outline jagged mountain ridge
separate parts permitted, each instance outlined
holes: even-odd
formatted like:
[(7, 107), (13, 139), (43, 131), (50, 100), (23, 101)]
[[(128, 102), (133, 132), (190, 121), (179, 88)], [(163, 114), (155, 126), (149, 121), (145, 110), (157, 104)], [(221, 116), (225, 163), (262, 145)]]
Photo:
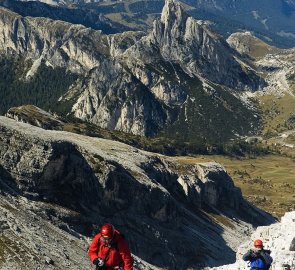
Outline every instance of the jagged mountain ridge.
[[(153, 32), (147, 38), (143, 38), (127, 51), (128, 56), (128, 60), (134, 58), (140, 59), (147, 64), (154, 64), (157, 60), (162, 58), (173, 63), (178, 63), (185, 72), (192, 77), (197, 76), (201, 78), (205, 78), (209, 81), (227, 86), (233, 89), (245, 90), (246, 89), (254, 90), (260, 87), (261, 83), (252, 69), (245, 64), (239, 63), (238, 56), (218, 34), (211, 31), (207, 25), (195, 20), (187, 14), (177, 2), (168, 1), (163, 9), (161, 19), (154, 22)], [(141, 50), (145, 50), (144, 54)]]
[[(113, 35), (105, 35), (98, 31), (59, 21), (37, 18), (22, 17), (5, 9), (1, 10), (1, 23), (4, 29), (1, 38), (1, 55), (14, 54), (21, 55), (23, 61), (34, 61), (25, 70), (23, 77), (27, 79), (34, 76), (43, 65), (53, 68), (60, 67), (70, 72), (82, 75), (61, 99), (63, 103), (71, 104), (74, 115), (82, 119), (93, 122), (105, 128), (122, 130), (136, 134), (153, 135), (177, 122), (181, 126), (184, 122), (188, 131), (192, 125), (198, 129), (191, 133), (210, 138), (217, 136), (218, 140), (227, 139), (236, 134), (246, 133), (258, 126), (256, 115), (227, 89), (216, 84), (224, 83), (228, 87), (237, 86), (240, 90), (247, 89), (254, 90), (264, 85), (263, 80), (257, 76), (253, 70), (239, 59), (239, 55), (235, 52), (217, 35), (185, 14), (179, 4), (168, 1), (163, 11), (162, 19), (156, 22), (154, 30), (149, 36), (141, 32), (129, 32)], [(211, 126), (205, 125), (209, 118), (213, 125), (220, 126), (220, 130), (210, 137)], [(178, 38), (167, 35), (171, 26)], [(193, 112), (187, 113), (191, 107)], [(190, 135), (184, 139), (189, 140)], [(175, 20), (173, 24), (168, 22)], [(173, 50), (169, 50), (170, 45)]]
[[(215, 29), (226, 37), (235, 32), (243, 30), (254, 31), (258, 37), (273, 44), (273, 45), (287, 47), (295, 46), (295, 31), (293, 22), (295, 14), (295, 5), (294, 1), (282, 0), (245, 1), (227, 0), (215, 1), (211, 0), (199, 1), (184, 0), (182, 2), (186, 5), (188, 10), (193, 17), (199, 19), (212, 21)], [(115, 13), (127, 24), (139, 29), (150, 27), (149, 17), (155, 17), (155, 14), (160, 13), (164, 1), (94, 1), (41, 1), (40, 2), (46, 2), (52, 5), (61, 7), (68, 6), (72, 6), (84, 10), (98, 10), (106, 15), (114, 18), (113, 14)], [(124, 13), (124, 16), (120, 17), (120, 13)], [(141, 24), (145, 21), (144, 25)]]
[(33, 1), (25, 2), (21, 2), (13, 0), (0, 0), (0, 6), (7, 8), (23, 16), (42, 17), (46, 17), (55, 20), (60, 20), (69, 22), (75, 24), (81, 24), (86, 27), (90, 27), (94, 29), (100, 30), (104, 33), (109, 34), (126, 31), (130, 30), (129, 28), (118, 23), (108, 20), (103, 14), (96, 11), (92, 9), (90, 10), (69, 8), (65, 7), (58, 7), (49, 5), (42, 2)]
[[(182, 269), (219, 265), (234, 260), (234, 253), (230, 248), (235, 248), (246, 234), (252, 231), (251, 223), (255, 226), (272, 222), (272, 217), (247, 203), (242, 197), (239, 189), (234, 186), (232, 180), (221, 165), (214, 163), (202, 163), (184, 167), (171, 159), (167, 160), (164, 156), (142, 151), (130, 146), (117, 142), (83, 136), (66, 132), (45, 130), (4, 117), (0, 117), (0, 185), (1, 189), (0, 224), (3, 233), (0, 239), (1, 250), (0, 269), (6, 270), (10, 267), (22, 267), (25, 262), (27, 268), (51, 267), (78, 269), (90, 266), (86, 256), (87, 238), (97, 231), (99, 225), (107, 221), (114, 223), (125, 233), (135, 255), (139, 256), (136, 269), (159, 269), (163, 268)], [(17, 256), (11, 261), (11, 255), (17, 247), (17, 241), (26, 243), (26, 249), (21, 248), (22, 258)], [(149, 261), (151, 267), (144, 263), (140, 264), (140, 260)]]

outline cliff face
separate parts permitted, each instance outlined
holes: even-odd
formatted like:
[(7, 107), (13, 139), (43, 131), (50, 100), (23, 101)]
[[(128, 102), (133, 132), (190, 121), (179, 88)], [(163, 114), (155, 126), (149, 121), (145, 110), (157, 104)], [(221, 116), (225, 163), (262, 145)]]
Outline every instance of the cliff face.
[[(43, 59), (47, 65), (55, 67), (65, 67), (70, 71), (79, 73), (84, 72), (97, 66), (104, 55), (108, 53), (107, 38), (102, 35), (100, 31), (95, 31), (86, 28), (80, 25), (72, 25), (68, 23), (41, 18), (25, 18), (1, 7), (0, 25), (2, 30), (0, 37), (0, 48), (1, 54), (8, 55), (12, 54), (17, 55), (22, 55), (34, 61), (33, 67), (37, 69)], [(98, 52), (96, 43), (98, 42), (100, 50)], [(34, 75), (31, 73), (26, 75)]]
[[(232, 95), (237, 90), (256, 90), (264, 86), (264, 81), (256, 75), (254, 71), (239, 59), (239, 55), (227, 45), (223, 39), (208, 29), (208, 27), (186, 15), (179, 4), (168, 0), (165, 5), (161, 19), (155, 22), (152, 33), (133, 32), (111, 35), (105, 35), (98, 31), (64, 22), (41, 18), (22, 17), (6, 9), (1, 8), (0, 25), (3, 30), (0, 34), (0, 51), (3, 58), (18, 56), (27, 68), (22, 69), (21, 80), (29, 80), (37, 76), (44, 65), (53, 69), (62, 68), (68, 72), (78, 74), (79, 78), (57, 102), (58, 106), (66, 105), (75, 116), (84, 120), (93, 122), (103, 127), (149, 136), (153, 136), (176, 122), (187, 125), (182, 115), (196, 126), (200, 126), (200, 130), (192, 132), (201, 136), (209, 136), (210, 132), (204, 129), (205, 123), (211, 121), (222, 127), (226, 123), (226, 129), (220, 129), (220, 137), (227, 139), (232, 136), (253, 131), (258, 124), (253, 111), (238, 98), (238, 94)], [(194, 108), (191, 113), (188, 108)], [(188, 125), (188, 130), (193, 125)]]
[[(164, 156), (159, 156), (116, 142), (57, 131), (48, 131), (0, 116), (0, 148), (1, 222), (5, 229), (1, 239), (5, 242), (1, 267), (21, 265), (21, 258), (10, 261), (11, 249), (17, 248), (17, 241), (26, 242), (27, 250), (23, 251), (27, 267), (33, 268), (50, 262), (49, 257), (57, 267), (64, 268), (71, 265), (72, 270), (90, 266), (85, 255), (88, 237), (97, 232), (98, 226), (105, 222), (112, 222), (125, 233), (135, 255), (157, 267), (173, 269), (218, 265), (234, 259), (234, 253), (230, 247), (235, 248), (238, 243), (235, 239), (245, 237), (245, 231), (252, 231), (251, 220), (259, 220), (264, 224), (271, 222), (272, 218), (244, 201), (239, 190), (234, 186), (232, 181), (220, 165), (213, 163), (198, 164), (185, 168), (172, 161), (167, 161)], [(139, 269), (148, 269), (148, 263), (144, 263)], [(46, 235), (46, 240), (40, 240), (42, 233)], [(16, 210), (7, 212), (11, 207)], [(37, 241), (33, 234), (39, 236)], [(223, 253), (218, 252), (222, 248)]]

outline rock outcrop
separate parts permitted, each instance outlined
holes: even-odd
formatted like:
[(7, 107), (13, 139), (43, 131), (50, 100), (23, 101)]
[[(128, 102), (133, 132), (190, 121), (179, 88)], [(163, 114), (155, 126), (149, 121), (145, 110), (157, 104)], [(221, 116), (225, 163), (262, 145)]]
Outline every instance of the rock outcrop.
[[(0, 116), (0, 180), (1, 192), (0, 197), (1, 225), (4, 229), (0, 240), (5, 243), (0, 262), (0, 270), (22, 265), (22, 258), (11, 260), (11, 253), (16, 252), (19, 243), (27, 243), (22, 255), (25, 259), (27, 267), (33, 269), (46, 263), (61, 268), (79, 269), (90, 266), (86, 256), (86, 249), (89, 239), (103, 222), (112, 222), (124, 232), (131, 246), (134, 255), (138, 256), (138, 269), (147, 269), (147, 263), (140, 266), (140, 260), (148, 262), (156, 269), (162, 268), (177, 269), (198, 269), (206, 265), (214, 266), (234, 260), (233, 250), (254, 226), (273, 222), (272, 217), (252, 206), (244, 200), (223, 167), (215, 163), (190, 165), (184, 168), (175, 162), (166, 160), (165, 156), (152, 154), (118, 142), (95, 138), (59, 131), (46, 130)], [(259, 224), (252, 223), (259, 220)]]
[(22, 122), (30, 124), (34, 126), (40, 127), (44, 129), (57, 130), (62, 130), (63, 128), (64, 123), (56, 117), (53, 115), (35, 106), (31, 105), (25, 105), (27, 106), (22, 106), (18, 107), (10, 108), (6, 114), (7, 117), (10, 118), (14, 119), (19, 122)]
[(295, 234), (294, 230), (295, 222), (295, 211), (286, 213), (282, 218), (281, 221), (272, 225), (259, 227), (257, 229), (252, 235), (250, 240), (240, 246), (237, 253), (237, 262), (234, 264), (216, 268), (211, 268), (217, 270), (217, 269), (232, 270), (248, 270), (247, 263), (241, 260), (242, 255), (246, 253), (249, 249), (253, 248), (253, 243), (254, 239), (261, 239), (264, 244), (264, 248), (271, 250), (271, 255), (273, 258), (272, 269), (277, 270), (288, 270), (295, 269), (295, 252), (294, 248)]
[(268, 54), (272, 54), (276, 53), (280, 51), (281, 50), (277, 48), (269, 45), (258, 38), (254, 36), (254, 34), (250, 32), (238, 32), (230, 35), (227, 39), (228, 44), (234, 49), (238, 51), (240, 54), (245, 55), (253, 59), (259, 59), (267, 55)]

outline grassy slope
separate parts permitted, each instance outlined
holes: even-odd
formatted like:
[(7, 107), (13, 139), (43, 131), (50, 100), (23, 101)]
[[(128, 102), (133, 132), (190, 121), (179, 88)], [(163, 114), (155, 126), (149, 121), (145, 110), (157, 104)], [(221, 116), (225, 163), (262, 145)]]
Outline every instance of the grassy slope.
[(288, 119), (291, 115), (295, 113), (295, 97), (288, 94), (282, 97), (276, 97), (269, 95), (264, 96), (260, 97), (260, 105), (263, 116), (263, 123), (264, 121), (263, 130), (263, 134), (277, 134), (278, 132), (282, 132), (289, 129), (286, 123)]
[[(295, 96), (290, 94), (286, 94), (283, 96), (276, 96), (272, 94), (257, 96), (258, 103), (257, 103), (260, 109), (263, 123), (261, 133), (267, 138), (275, 136), (279, 133), (295, 128), (295, 121), (290, 121), (290, 116), (295, 115)], [(248, 34), (239, 34), (240, 43), (244, 44), (249, 50), (248, 54), (249, 58), (255, 61), (263, 58), (268, 54), (277, 54), (278, 59), (280, 54), (284, 55), (286, 52), (286, 50), (281, 49), (271, 46), (264, 42)], [(294, 77), (295, 70), (288, 70), (287, 81), (291, 92), (295, 93), (295, 75)], [(259, 74), (263, 77), (269, 76), (268, 72), (262, 72)], [(292, 65), (292, 62), (289, 63)], [(255, 66), (255, 63), (252, 64)]]
[[(259, 103), (263, 121), (263, 127), (261, 132), (265, 139), (267, 145), (275, 146), (280, 154), (295, 158), (295, 152), (293, 148), (285, 146), (286, 144), (295, 145), (295, 96), (290, 94), (285, 94), (284, 96), (276, 97), (278, 96), (269, 95), (259, 96)], [(295, 94), (295, 89), (294, 80), (289, 79), (288, 82), (291, 91)], [(289, 136), (286, 138), (282, 138), (281, 136), (283, 133)]]
[(159, 1), (142, 1), (132, 0), (124, 3), (120, 2), (116, 3), (112, 1), (105, 1), (101, 3), (89, 4), (87, 6), (92, 8), (99, 12), (103, 13), (106, 17), (113, 21), (129, 27), (132, 29), (147, 31), (146, 30), (151, 28), (153, 23), (154, 19), (159, 16), (165, 2)]
[(269, 212), (278, 217), (280, 217), (287, 211), (294, 211), (295, 207), (295, 159), (278, 155), (270, 155), (247, 159), (240, 159), (222, 156), (211, 155), (213, 156), (180, 157), (173, 158), (184, 164), (191, 164), (201, 162), (215, 161), (223, 165), (233, 179), (236, 185), (241, 188), (243, 195), (250, 201), (259, 207)]

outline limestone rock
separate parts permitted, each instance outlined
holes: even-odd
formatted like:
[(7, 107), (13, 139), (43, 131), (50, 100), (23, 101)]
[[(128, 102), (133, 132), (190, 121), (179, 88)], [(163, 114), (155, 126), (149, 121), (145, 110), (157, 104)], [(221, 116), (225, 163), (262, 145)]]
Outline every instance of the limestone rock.
[(248, 269), (247, 263), (241, 260), (242, 255), (248, 250), (253, 247), (253, 243), (254, 239), (261, 239), (263, 242), (265, 250), (266, 249), (272, 250), (270, 255), (273, 257), (272, 269), (278, 270), (291, 269), (295, 269), (295, 251), (290, 249), (295, 236), (294, 230), (295, 222), (295, 211), (286, 213), (282, 218), (281, 221), (269, 226), (264, 226), (258, 227), (256, 231), (252, 234), (251, 239), (240, 246), (237, 253), (237, 262), (234, 264), (216, 268), (211, 269), (237, 270), (244, 270)]
[(139, 58), (145, 64), (157, 62), (161, 59), (167, 60), (168, 62), (177, 63), (191, 76), (198, 76), (203, 77), (213, 82), (225, 85), (235, 89), (246, 90), (244, 89), (256, 90), (263, 85), (263, 80), (257, 76), (253, 70), (245, 64), (238, 60), (238, 56), (219, 35), (211, 31), (207, 26), (200, 21), (195, 20), (184, 12), (179, 2), (167, 0), (163, 9), (161, 19), (154, 22), (153, 31), (145, 38), (143, 38), (126, 52), (128, 60), (129, 67), (134, 69), (134, 74), (136, 69)]

